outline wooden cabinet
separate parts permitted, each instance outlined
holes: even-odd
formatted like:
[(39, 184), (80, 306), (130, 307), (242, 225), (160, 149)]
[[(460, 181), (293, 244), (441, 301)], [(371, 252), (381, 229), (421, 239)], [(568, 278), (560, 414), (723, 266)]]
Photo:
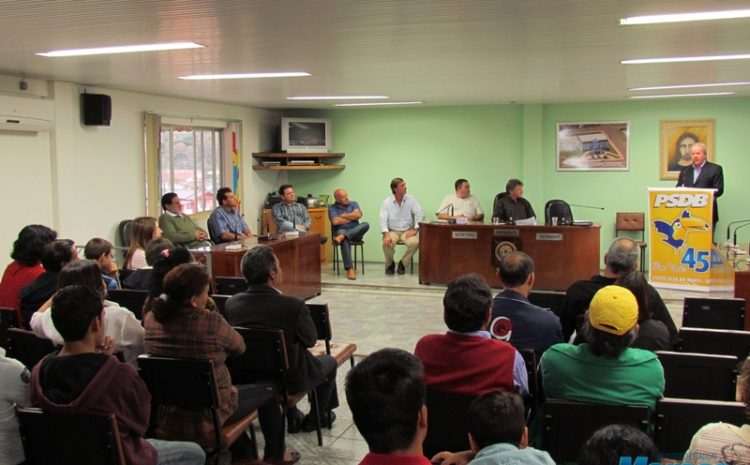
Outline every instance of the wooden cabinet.
[(345, 153), (285, 153), (257, 152), (252, 154), (253, 158), (258, 159), (258, 164), (253, 165), (253, 170), (343, 170), (346, 165), (332, 163), (339, 159), (344, 157)]
[[(319, 208), (309, 208), (308, 213), (311, 219), (311, 226), (310, 231), (328, 237), (328, 241), (324, 244), (320, 246), (320, 259), (321, 263), (331, 263), (333, 254), (331, 233), (331, 225), (328, 216), (327, 208), (323, 207)], [(273, 235), (277, 234), (277, 228), (275, 223), (272, 218), (270, 209), (263, 209), (263, 217), (262, 234), (269, 233)]]

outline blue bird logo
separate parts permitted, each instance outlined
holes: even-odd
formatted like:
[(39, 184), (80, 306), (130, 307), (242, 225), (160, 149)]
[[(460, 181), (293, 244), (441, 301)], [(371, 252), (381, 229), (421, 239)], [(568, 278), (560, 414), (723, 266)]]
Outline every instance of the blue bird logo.
[(681, 215), (670, 223), (662, 220), (655, 220), (654, 225), (658, 233), (665, 236), (660, 240), (677, 250), (681, 249), (685, 242), (686, 235), (691, 231), (705, 231), (709, 230), (709, 224), (701, 218), (693, 217), (689, 210), (684, 210)]

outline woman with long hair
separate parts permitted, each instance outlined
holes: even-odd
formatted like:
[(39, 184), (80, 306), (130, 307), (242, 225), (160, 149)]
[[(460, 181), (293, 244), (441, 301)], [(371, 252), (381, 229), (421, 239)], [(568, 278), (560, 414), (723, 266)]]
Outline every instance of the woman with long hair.
[[(290, 464), (299, 460), (299, 454), (285, 454), (282, 438), (283, 428), (280, 406), (276, 398), (277, 387), (271, 381), (234, 386), (225, 363), (227, 356), (242, 354), (246, 348), (242, 336), (229, 325), (219, 313), (208, 311), (205, 306), (208, 299), (209, 276), (200, 264), (188, 263), (177, 266), (166, 274), (163, 281), (163, 293), (151, 303), (151, 310), (144, 318), (146, 333), (145, 345), (147, 354), (154, 356), (213, 360), (219, 400), (219, 413), (222, 424), (234, 421), (257, 409), (265, 441), (265, 462), (273, 464)], [(157, 419), (157, 430), (164, 439), (184, 440), (205, 443), (213, 429), (210, 412), (184, 410), (173, 407), (160, 407)], [(234, 461), (251, 456), (251, 447), (248, 439), (244, 435), (230, 447)], [(185, 437), (188, 429), (195, 432), (196, 437)], [(186, 429), (185, 424), (192, 424), (196, 427)]]
[(138, 217), (133, 220), (130, 237), (130, 245), (125, 257), (124, 268), (127, 270), (135, 270), (143, 268), (147, 266), (145, 251), (148, 244), (152, 239), (160, 237), (162, 232), (157, 223), (156, 219), (152, 217)]

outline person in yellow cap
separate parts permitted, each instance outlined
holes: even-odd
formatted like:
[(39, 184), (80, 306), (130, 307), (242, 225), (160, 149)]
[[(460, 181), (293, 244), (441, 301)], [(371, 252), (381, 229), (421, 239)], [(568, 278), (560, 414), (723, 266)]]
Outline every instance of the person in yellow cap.
[(662, 397), (665, 385), (663, 369), (656, 355), (650, 351), (629, 347), (638, 335), (638, 304), (633, 294), (623, 287), (611, 285), (602, 288), (594, 296), (586, 313), (582, 332), (586, 342), (576, 346), (568, 343), (557, 344), (548, 349), (541, 358), (540, 367), (546, 396), (585, 402), (621, 405), (646, 405), (652, 412), (657, 400)]

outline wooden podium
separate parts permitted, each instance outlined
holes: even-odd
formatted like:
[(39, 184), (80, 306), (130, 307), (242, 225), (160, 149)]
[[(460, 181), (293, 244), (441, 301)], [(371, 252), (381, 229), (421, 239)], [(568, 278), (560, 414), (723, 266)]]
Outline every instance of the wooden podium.
[(419, 243), (419, 280), (421, 284), (446, 284), (462, 274), (477, 273), (492, 287), (501, 287), (497, 274), (497, 251), (515, 248), (528, 254), (535, 262), (535, 289), (565, 291), (575, 280), (588, 279), (600, 272), (600, 227), (495, 225), (476, 223), (463, 225), (440, 223), (420, 223)]
[(745, 298), (745, 324), (744, 331), (750, 331), (750, 316), (748, 313), (750, 306), (750, 271), (736, 271), (734, 277), (734, 297), (739, 298)]

